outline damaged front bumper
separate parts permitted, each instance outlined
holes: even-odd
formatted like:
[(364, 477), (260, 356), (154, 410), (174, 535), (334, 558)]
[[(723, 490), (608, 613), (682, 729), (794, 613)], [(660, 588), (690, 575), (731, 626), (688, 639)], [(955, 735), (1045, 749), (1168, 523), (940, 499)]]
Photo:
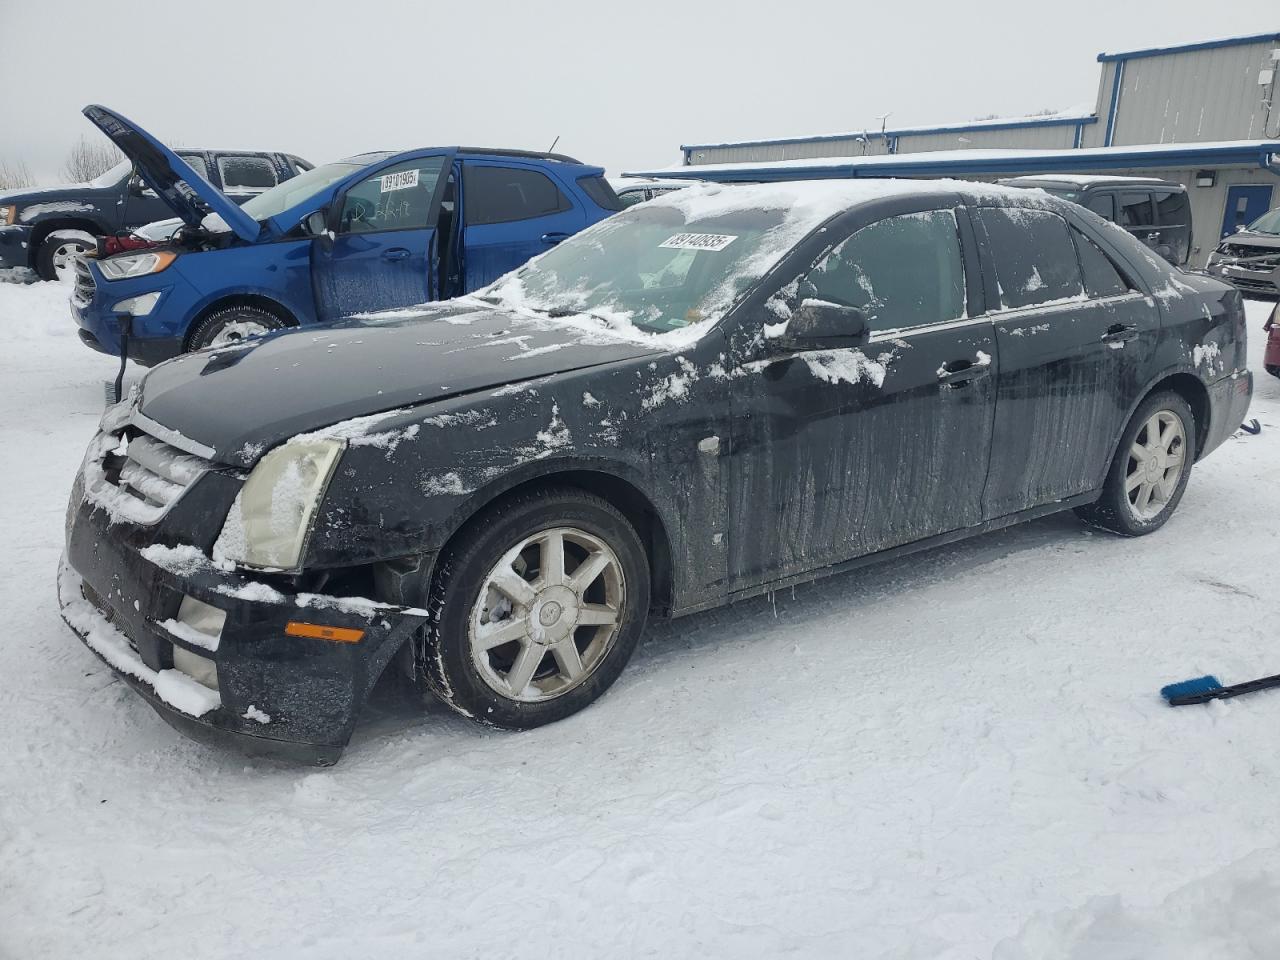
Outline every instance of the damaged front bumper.
[(145, 698), (167, 722), (195, 740), (233, 744), (247, 753), (279, 756), (324, 765), (335, 763), (349, 739), (366, 697), (390, 660), (425, 620), (425, 611), (361, 599), (286, 592), (280, 585), (258, 582), (216, 565), (195, 547), (168, 547), (156, 542), (157, 527), (123, 522), (82, 495), (82, 485), (77, 482), (68, 516), (67, 547), (59, 572), (58, 591), (63, 618), (83, 642)]

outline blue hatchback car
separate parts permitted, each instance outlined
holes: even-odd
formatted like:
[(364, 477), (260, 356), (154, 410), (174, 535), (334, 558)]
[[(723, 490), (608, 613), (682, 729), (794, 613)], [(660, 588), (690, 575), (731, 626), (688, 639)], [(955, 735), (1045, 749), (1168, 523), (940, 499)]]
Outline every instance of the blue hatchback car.
[(347, 315), (450, 298), (478, 289), (622, 206), (600, 169), (557, 154), (456, 147), (365, 154), (313, 168), (238, 206), (147, 132), (108, 108), (90, 105), (83, 111), (136, 166), (139, 174), (184, 223), (164, 245), (78, 262), (72, 305), (82, 341), (96, 350), (149, 365), (193, 349), (229, 343), (284, 327), (336, 320)]

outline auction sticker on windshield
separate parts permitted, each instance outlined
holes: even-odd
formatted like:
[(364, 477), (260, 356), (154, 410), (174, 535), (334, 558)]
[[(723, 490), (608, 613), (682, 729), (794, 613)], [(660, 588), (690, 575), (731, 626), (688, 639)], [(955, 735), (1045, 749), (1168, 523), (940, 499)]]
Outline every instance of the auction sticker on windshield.
[(659, 244), (660, 248), (691, 249), (718, 251), (722, 250), (738, 238), (733, 235), (725, 235), (690, 233), (680, 233)]
[(418, 186), (419, 178), (419, 169), (411, 169), (381, 176), (380, 192), (385, 193)]

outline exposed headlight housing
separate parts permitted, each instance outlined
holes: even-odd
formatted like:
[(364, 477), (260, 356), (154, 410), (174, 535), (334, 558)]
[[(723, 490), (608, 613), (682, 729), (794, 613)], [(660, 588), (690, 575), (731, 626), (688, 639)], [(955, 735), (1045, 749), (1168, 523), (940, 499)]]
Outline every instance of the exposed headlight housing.
[(14, 224), (17, 218), (17, 206), (14, 204), (0, 205), (0, 225), (10, 225)]
[(291, 440), (264, 456), (253, 469), (230, 510), (214, 550), (216, 556), (259, 569), (292, 570), (299, 566), (314, 517), (345, 444), (338, 439)]
[(162, 250), (115, 257), (99, 261), (99, 267), (106, 279), (117, 280), (137, 277), (162, 272), (177, 258), (175, 252)]

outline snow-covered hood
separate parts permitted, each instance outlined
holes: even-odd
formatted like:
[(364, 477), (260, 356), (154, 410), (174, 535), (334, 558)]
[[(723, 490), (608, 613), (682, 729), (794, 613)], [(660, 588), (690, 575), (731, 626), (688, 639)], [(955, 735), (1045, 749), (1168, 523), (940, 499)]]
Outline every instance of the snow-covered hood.
[[(1228, 235), (1222, 242), (1224, 252), (1234, 252), (1231, 248), (1238, 245), (1244, 247), (1262, 247), (1280, 250), (1280, 235), (1271, 233), (1244, 230)], [(1241, 251), (1242, 254), (1247, 254), (1247, 251)]]
[(261, 231), (259, 224), (239, 208), (233, 201), (193, 170), (189, 165), (147, 132), (118, 113), (99, 105), (89, 105), (84, 108), (83, 114), (99, 128), (134, 165), (139, 175), (186, 224), (197, 227), (209, 213), (217, 213), (239, 237), (247, 242), (256, 241)]
[(660, 352), (660, 347), (584, 328), (521, 316), (466, 300), (372, 315), (328, 327), (310, 327), (253, 340), (237, 346), (193, 353), (156, 366), (142, 383), (140, 413), (184, 438), (214, 450), (214, 460), (247, 467), (264, 451), (296, 434), (319, 430), (342, 421), (601, 364), (648, 356)]

